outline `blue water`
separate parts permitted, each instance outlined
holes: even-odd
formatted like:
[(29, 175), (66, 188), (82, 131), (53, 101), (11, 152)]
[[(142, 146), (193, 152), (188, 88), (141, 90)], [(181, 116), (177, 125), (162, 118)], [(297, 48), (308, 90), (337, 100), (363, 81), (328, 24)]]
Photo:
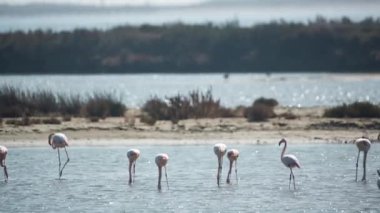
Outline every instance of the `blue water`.
[[(289, 144), (289, 152), (297, 156), (301, 164), (301, 169), (295, 169), (297, 190), (288, 189), (289, 170), (280, 163), (281, 148), (276, 145), (234, 145), (226, 144), (241, 151), (238, 161), (238, 176), (239, 180), (237, 184), (233, 173), (231, 186), (225, 183), (228, 162), (224, 158), (222, 187), (217, 187), (216, 182), (217, 160), (211, 145), (161, 146), (136, 145), (141, 151), (141, 155), (137, 162), (135, 183), (130, 187), (127, 183), (128, 177), (126, 152), (130, 147), (69, 147), (70, 162), (64, 172), (62, 181), (58, 179), (57, 158), (56, 151), (48, 147), (38, 148), (10, 148), (7, 161), (10, 178), (8, 183), (0, 182), (0, 212), (287, 212), (380, 212), (380, 191), (376, 185), (377, 176), (376, 169), (380, 169), (380, 145), (373, 144), (369, 153), (367, 163), (367, 182), (354, 182), (357, 150), (353, 144), (327, 144), (305, 145)], [(157, 189), (157, 168), (154, 162), (154, 156), (161, 152), (167, 152), (170, 157), (167, 169), (170, 189), (164, 181), (161, 193)], [(362, 168), (359, 167), (359, 178), (362, 174)]]
[(179, 94), (185, 95), (194, 90), (206, 91), (211, 88), (214, 97), (219, 98), (224, 106), (250, 105), (256, 99), (260, 97), (276, 98), (282, 106), (330, 106), (357, 101), (369, 101), (380, 104), (380, 74), (310, 74), (302, 73), (298, 74), (231, 74), (228, 79), (224, 79), (222, 74), (155, 74), (109, 75), (6, 75), (0, 76), (0, 85), (10, 85), (30, 90), (48, 89), (56, 93), (89, 95), (95, 92), (106, 92), (114, 94), (119, 98), (129, 107), (141, 107), (150, 97), (155, 96), (163, 98)]

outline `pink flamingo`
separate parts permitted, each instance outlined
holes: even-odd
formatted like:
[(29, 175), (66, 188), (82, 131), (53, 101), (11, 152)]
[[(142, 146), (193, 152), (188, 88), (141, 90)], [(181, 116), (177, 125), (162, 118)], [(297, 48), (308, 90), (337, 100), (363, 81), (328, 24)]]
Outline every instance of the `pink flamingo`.
[(281, 160), (284, 165), (290, 169), (289, 187), (290, 190), (291, 179), (292, 180), (293, 178), (294, 190), (295, 188), (295, 178), (293, 173), (292, 168), (296, 167), (300, 168), (300, 164), (296, 156), (289, 154), (284, 155), (285, 151), (287, 147), (287, 142), (285, 139), (281, 139), (279, 143), (279, 147), (283, 142), (285, 144), (281, 154)]
[[(61, 178), (63, 170), (67, 164), (70, 160), (66, 149), (66, 146), (69, 146), (68, 141), (68, 140), (65, 134), (61, 133), (53, 133), (49, 135), (48, 140), (49, 145), (54, 149), (56, 149), (57, 147), (59, 166), (59, 178)], [(60, 148), (64, 148), (67, 158), (67, 159), (62, 168), (61, 170)]]
[(369, 139), (365, 138), (360, 138), (355, 140), (355, 143), (358, 149), (358, 153), (356, 165), (356, 179), (355, 179), (357, 182), (358, 164), (360, 156), (360, 152), (362, 151), (364, 152), (363, 167), (363, 174), (362, 181), (365, 181), (366, 179), (366, 162), (367, 154), (371, 146), (371, 143)]
[(136, 161), (139, 157), (140, 155), (140, 151), (137, 149), (131, 149), (127, 151), (127, 156), (129, 160), (129, 184), (133, 183), (132, 182), (132, 165), (133, 167), (133, 181), (135, 178), (135, 171)]
[(4, 168), (5, 182), (9, 181), (8, 180), (8, 176), (7, 169), (5, 162), (6, 157), (8, 152), (8, 149), (4, 146), (0, 146), (0, 166)]
[(235, 168), (236, 180), (238, 183), (237, 168), (237, 159), (239, 156), (239, 151), (236, 149), (232, 149), (227, 152), (227, 156), (230, 161), (230, 165), (228, 174), (227, 179), (226, 183), (227, 182), (229, 185), (230, 181), (230, 177), (233, 164), (235, 161)]
[(226, 151), (226, 145), (222, 143), (219, 143), (214, 145), (214, 152), (217, 156), (218, 160), (218, 165), (217, 182), (218, 187), (220, 184), (220, 177), (222, 172), (223, 156), (225, 155)]
[(166, 165), (169, 159), (169, 158), (168, 154), (164, 153), (160, 153), (162, 154), (158, 154), (155, 158), (155, 162), (158, 167), (159, 176), (158, 179), (158, 189), (161, 190), (161, 181), (162, 171), (162, 167), (164, 167), (165, 171), (165, 175), (168, 189), (169, 189), (168, 178), (167, 176)]

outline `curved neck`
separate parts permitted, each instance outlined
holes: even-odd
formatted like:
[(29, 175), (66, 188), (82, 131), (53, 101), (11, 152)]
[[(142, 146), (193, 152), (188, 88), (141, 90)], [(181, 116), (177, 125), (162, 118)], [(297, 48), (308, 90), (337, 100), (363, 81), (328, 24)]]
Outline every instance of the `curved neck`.
[(51, 145), (51, 139), (53, 135), (53, 133), (51, 134), (49, 134), (48, 140), (48, 144)]
[(281, 155), (281, 159), (284, 155), (285, 151), (287, 147), (287, 142), (286, 141), (282, 142), (284, 143), (284, 145)]

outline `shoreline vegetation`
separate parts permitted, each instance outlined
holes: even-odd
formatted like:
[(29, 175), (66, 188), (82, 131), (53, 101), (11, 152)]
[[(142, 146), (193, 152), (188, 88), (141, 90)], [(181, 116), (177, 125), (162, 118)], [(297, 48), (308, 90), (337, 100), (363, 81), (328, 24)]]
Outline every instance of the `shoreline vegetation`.
[(9, 86), (2, 86), (0, 90), (0, 141), (6, 146), (41, 146), (45, 145), (47, 135), (52, 132), (66, 132), (76, 145), (110, 145), (153, 144), (206, 144), (224, 140), (230, 140), (234, 143), (253, 144), (270, 144), (275, 143), (283, 137), (289, 138), (294, 143), (351, 143), (356, 137), (367, 136), (377, 143), (380, 126), (380, 106), (369, 102), (358, 102), (332, 107), (314, 107), (302, 108), (281, 106), (275, 99), (267, 98), (260, 98), (256, 100), (249, 106), (240, 106), (233, 108), (227, 108), (221, 105), (220, 100), (213, 98), (211, 90), (205, 92), (193, 91), (186, 95), (181, 94), (163, 99), (152, 97), (139, 109), (130, 109), (112, 94), (102, 93), (81, 97), (75, 95), (65, 96), (46, 91), (29, 92)]
[(318, 72), (322, 71), (337, 72), (379, 72), (380, 62), (380, 18), (367, 18), (361, 21), (355, 22), (346, 17), (336, 20), (327, 20), (322, 17), (318, 17), (308, 23), (299, 23), (280, 21), (275, 21), (248, 27), (241, 27), (238, 22), (232, 21), (222, 25), (215, 25), (211, 23), (194, 25), (179, 23), (159, 25), (121, 26), (109, 30), (79, 29), (59, 32), (38, 30), (25, 32), (19, 31), (0, 33), (0, 74), (37, 74), (108, 73), (180, 73), (245, 72), (284, 72), (288, 71), (297, 72), (301, 71)]

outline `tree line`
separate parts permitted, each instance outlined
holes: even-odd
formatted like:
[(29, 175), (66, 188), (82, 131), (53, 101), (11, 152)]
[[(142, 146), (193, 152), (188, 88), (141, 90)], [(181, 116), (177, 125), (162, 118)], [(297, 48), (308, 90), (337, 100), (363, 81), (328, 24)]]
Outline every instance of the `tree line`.
[(298, 23), (279, 21), (261, 24), (250, 27), (241, 27), (238, 22), (232, 21), (222, 25), (217, 25), (210, 23), (193, 25), (178, 23), (159, 25), (121, 26), (108, 30), (86, 29), (78, 29), (71, 31), (55, 32), (51, 30), (21, 31), (8, 32), (0, 34), (0, 74), (28, 73), (132, 73), (155, 72), (175, 72), (179, 73), (192, 72), (306, 72), (324, 71), (337, 72), (375, 72), (380, 70), (380, 19), (368, 18), (358, 22), (354, 22), (345, 17), (339, 20), (327, 20), (322, 17), (318, 17), (307, 23)]

